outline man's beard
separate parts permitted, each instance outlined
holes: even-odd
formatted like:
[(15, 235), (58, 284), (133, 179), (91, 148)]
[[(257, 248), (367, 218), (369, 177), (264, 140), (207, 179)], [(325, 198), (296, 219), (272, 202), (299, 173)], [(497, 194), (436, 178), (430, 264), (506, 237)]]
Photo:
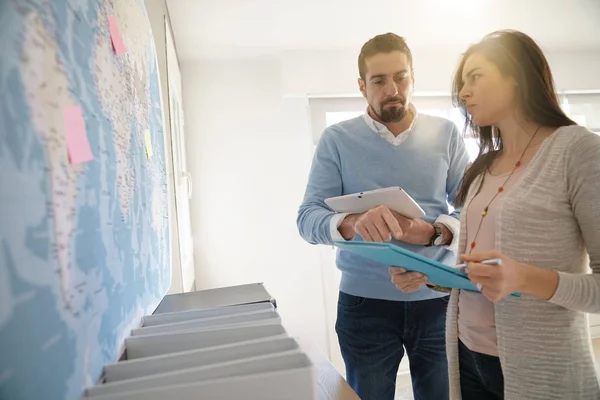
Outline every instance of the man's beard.
[(371, 108), (375, 113), (380, 120), (385, 123), (399, 122), (407, 115), (408, 111), (408, 105), (403, 103), (400, 107), (396, 106), (385, 108), (386, 104), (399, 101), (398, 99), (392, 99), (382, 104), (379, 112), (375, 111), (372, 106)]

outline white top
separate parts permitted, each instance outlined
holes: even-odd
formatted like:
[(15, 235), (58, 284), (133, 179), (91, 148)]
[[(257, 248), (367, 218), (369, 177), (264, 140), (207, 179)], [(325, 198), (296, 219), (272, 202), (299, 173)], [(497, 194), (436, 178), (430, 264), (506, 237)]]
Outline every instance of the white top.
[[(479, 193), (461, 211), (466, 214), (466, 247), (460, 251), (467, 252), (471, 243), (475, 240), (475, 247), (470, 252), (490, 251), (495, 249), (495, 224), (505, 192), (498, 193), (498, 187), (502, 186), (507, 191), (525, 169), (521, 168), (514, 173), (507, 182), (508, 174), (493, 176), (487, 172)], [(494, 314), (494, 304), (479, 292), (461, 291), (459, 296), (458, 329), (459, 338), (467, 348), (475, 352), (498, 357), (496, 338), (496, 330)], [(486, 216), (482, 219), (482, 213), (489, 205)], [(490, 204), (490, 202), (495, 195), (496, 197)]]

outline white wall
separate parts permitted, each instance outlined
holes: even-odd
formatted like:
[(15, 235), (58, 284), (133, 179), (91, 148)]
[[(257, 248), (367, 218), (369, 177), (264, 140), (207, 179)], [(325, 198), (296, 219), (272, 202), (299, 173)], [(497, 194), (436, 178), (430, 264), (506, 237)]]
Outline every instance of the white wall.
[(191, 205), (196, 267), (196, 288), (201, 289), (262, 281), (277, 300), (284, 323), (294, 332), (309, 336), (323, 349), (327, 348), (323, 290), (320, 274), (319, 249), (304, 243), (298, 235), (295, 222), (297, 209), (302, 199), (312, 155), (312, 144), (309, 131), (306, 100), (292, 99), (283, 101), (279, 66), (276, 61), (222, 61), (182, 64), (183, 88), (188, 163), (194, 182), (194, 195)]
[[(359, 49), (354, 52), (342, 51), (314, 52), (291, 52), (281, 55), (281, 61), (283, 90), (286, 96), (357, 94), (358, 92), (356, 80), (358, 76), (357, 60)], [(546, 51), (552, 69), (558, 90), (600, 90), (600, 55), (600, 51), (590, 52), (578, 52)], [(465, 49), (431, 48), (413, 49), (416, 85), (414, 91), (425, 92), (450, 92), (452, 77), (461, 53)]]

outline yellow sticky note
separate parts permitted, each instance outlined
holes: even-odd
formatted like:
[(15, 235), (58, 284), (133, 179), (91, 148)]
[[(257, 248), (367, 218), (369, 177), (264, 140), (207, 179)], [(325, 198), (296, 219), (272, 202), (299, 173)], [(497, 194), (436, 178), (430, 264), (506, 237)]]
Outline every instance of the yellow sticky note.
[(147, 158), (149, 159), (153, 154), (151, 138), (150, 132), (151, 131), (147, 130), (145, 132), (145, 138), (146, 150)]

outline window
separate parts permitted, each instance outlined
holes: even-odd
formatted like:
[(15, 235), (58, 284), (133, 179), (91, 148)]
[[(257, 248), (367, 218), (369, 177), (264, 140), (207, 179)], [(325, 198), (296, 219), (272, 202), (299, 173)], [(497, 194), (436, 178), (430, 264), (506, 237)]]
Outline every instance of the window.
[(597, 133), (600, 133), (600, 93), (589, 93), (575, 94), (576, 93), (562, 96), (562, 108), (575, 122)]
[[(367, 106), (366, 100), (362, 98), (348, 98), (312, 99), (310, 101), (314, 143), (316, 144), (321, 133), (327, 127), (345, 120), (350, 119), (363, 114)], [(464, 131), (464, 126), (465, 120), (459, 109), (453, 107), (449, 96), (413, 96), (413, 102), (419, 111), (425, 114), (434, 115), (447, 118), (454, 122), (461, 133)], [(465, 143), (470, 157), (473, 161), (479, 152), (479, 147), (475, 138), (465, 137)]]
[[(311, 118), (314, 143), (316, 144), (320, 135), (325, 128), (333, 124), (355, 117), (364, 113), (367, 106), (366, 100), (360, 96), (353, 98), (316, 98), (310, 100)], [(564, 93), (560, 96), (563, 110), (577, 123), (591, 130), (600, 134), (600, 92), (592, 92), (588, 93)], [(450, 119), (455, 123), (460, 132), (464, 132), (464, 118), (459, 110), (453, 106), (449, 96), (430, 96), (414, 95), (413, 102), (419, 111), (426, 114), (435, 115)], [(466, 135), (464, 139), (469, 156), (473, 161), (479, 152), (477, 139)]]
[(333, 112), (326, 112), (325, 119), (326, 117), (326, 127), (336, 124), (345, 120), (351, 119), (361, 115), (365, 112), (363, 111), (335, 111)]

